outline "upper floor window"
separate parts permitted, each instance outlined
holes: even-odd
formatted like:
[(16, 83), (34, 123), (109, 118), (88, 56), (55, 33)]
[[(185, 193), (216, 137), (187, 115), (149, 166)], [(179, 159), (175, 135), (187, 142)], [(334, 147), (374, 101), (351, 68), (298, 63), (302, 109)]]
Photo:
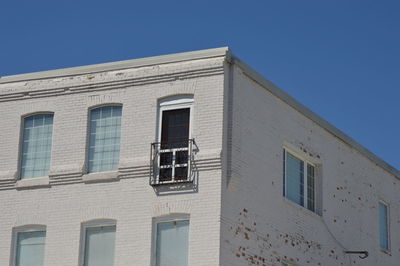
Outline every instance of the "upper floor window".
[(47, 176), (50, 166), (51, 156), (52, 140), (53, 118), (53, 114), (37, 114), (24, 118), (23, 124), (23, 136), (20, 169), (20, 178), (29, 178)]
[(297, 157), (286, 150), (284, 150), (284, 190), (283, 192), (285, 197), (301, 206), (305, 207), (311, 211), (315, 212), (316, 207), (315, 196), (316, 192), (315, 190), (316, 186), (315, 173), (315, 166)]
[(379, 201), (379, 226), (380, 246), (383, 250), (387, 251), (390, 249), (389, 240), (389, 206), (385, 203), (381, 201), (380, 203)]
[(120, 146), (121, 122), (122, 106), (103, 106), (90, 111), (90, 135), (89, 140), (88, 163), (88, 172), (96, 172), (116, 170), (118, 167), (119, 162)]
[(189, 217), (186, 215), (183, 216), (171, 217), (167, 217), (159, 219), (155, 221), (155, 246), (154, 250), (155, 254), (155, 266), (165, 266), (169, 265), (180, 266), (188, 266), (189, 234)]
[(14, 230), (13, 238), (14, 244), (12, 260), (13, 261), (12, 266), (44, 266), (44, 261), (45, 241), (46, 235), (45, 226), (24, 226)]
[(159, 107), (158, 142), (152, 144), (153, 146), (152, 152), (153, 152), (152, 158), (154, 165), (154, 177), (153, 184), (157, 184), (190, 181), (190, 176), (191, 168), (190, 159), (192, 155), (192, 147), (193, 141), (191, 138), (191, 124), (193, 97), (189, 96), (180, 96), (171, 98), (161, 101)]

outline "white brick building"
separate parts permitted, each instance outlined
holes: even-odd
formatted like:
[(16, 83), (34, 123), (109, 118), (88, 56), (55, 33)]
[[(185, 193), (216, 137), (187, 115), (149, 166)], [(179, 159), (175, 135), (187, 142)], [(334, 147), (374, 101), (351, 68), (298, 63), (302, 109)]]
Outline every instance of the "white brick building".
[(0, 212), (0, 265), (21, 266), (63, 266), (67, 265), (110, 266), (176, 266), (309, 265), (373, 265), (392, 266), (400, 265), (400, 172), (378, 158), (356, 142), (276, 87), (238, 59), (226, 48), (214, 49), (111, 63), (4, 77), (0, 78)]

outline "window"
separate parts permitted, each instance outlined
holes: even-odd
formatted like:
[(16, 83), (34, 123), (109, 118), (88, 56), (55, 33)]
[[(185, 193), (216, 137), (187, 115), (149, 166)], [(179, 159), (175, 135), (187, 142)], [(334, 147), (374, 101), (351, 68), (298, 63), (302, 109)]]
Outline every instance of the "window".
[(389, 240), (389, 207), (386, 203), (382, 202), (379, 202), (379, 227), (380, 243), (380, 247), (384, 250), (388, 251), (390, 249)]
[(51, 154), (53, 119), (53, 114), (37, 114), (24, 118), (23, 124), (23, 134), (20, 169), (20, 179), (47, 176), (50, 166)]
[(180, 217), (170, 218), (172, 217), (158, 220), (155, 224), (155, 266), (185, 266), (189, 265), (188, 262), (189, 232), (189, 222), (188, 217)]
[(316, 185), (315, 174), (315, 166), (305, 161), (300, 159), (284, 149), (284, 190), (283, 192), (285, 197), (301, 206), (305, 207), (311, 211), (315, 212), (315, 189)]
[(121, 122), (122, 106), (105, 106), (94, 109), (90, 111), (90, 134), (89, 141), (88, 164), (88, 173), (116, 170), (118, 167), (119, 162), (120, 144)]
[(44, 259), (45, 241), (46, 235), (45, 226), (31, 226), (27, 227), (25, 226), (20, 228), (14, 229), (13, 235), (14, 237), (13, 261), (12, 265), (17, 266), (44, 266)]
[(152, 144), (152, 158), (155, 168), (155, 178), (152, 183), (160, 184), (162, 183), (183, 182), (190, 181), (190, 177), (191, 167), (190, 160), (192, 153), (192, 144), (194, 143), (191, 137), (191, 117), (193, 98), (190, 96), (184, 96), (182, 97), (175, 97), (160, 102), (159, 111), (159, 121), (158, 142)]
[(116, 226), (113, 221), (106, 221), (104, 222), (99, 222), (89, 223), (83, 226), (83, 241), (82, 245), (83, 249), (81, 254), (81, 266), (112, 266), (114, 263), (115, 240)]

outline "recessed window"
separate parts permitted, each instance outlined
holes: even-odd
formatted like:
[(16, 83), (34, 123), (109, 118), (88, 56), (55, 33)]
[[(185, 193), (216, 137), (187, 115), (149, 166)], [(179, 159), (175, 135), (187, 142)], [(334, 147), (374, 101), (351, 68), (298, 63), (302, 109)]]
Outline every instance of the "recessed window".
[(81, 263), (82, 266), (110, 266), (114, 265), (115, 241), (116, 228), (115, 224), (107, 223), (103, 225), (94, 225), (96, 224), (89, 225), (85, 225), (83, 228), (84, 239), (83, 240), (83, 247)]
[(389, 240), (389, 207), (386, 203), (382, 202), (379, 202), (379, 223), (380, 247), (384, 250), (388, 251), (390, 249)]
[(122, 112), (122, 106), (105, 106), (94, 109), (90, 111), (90, 134), (89, 141), (88, 164), (88, 173), (116, 170), (118, 168), (120, 151), (121, 118)]
[(189, 233), (189, 219), (166, 219), (160, 220), (155, 223), (155, 266), (167, 266), (171, 265), (176, 266), (188, 266)]
[(13, 260), (12, 266), (44, 266), (44, 259), (45, 245), (46, 235), (45, 226), (25, 226), (13, 230), (13, 236), (14, 245), (13, 252)]
[(23, 134), (20, 169), (20, 179), (47, 176), (50, 166), (51, 156), (52, 140), (53, 118), (53, 114), (37, 114), (24, 118), (23, 124)]
[(316, 181), (315, 176), (315, 166), (312, 164), (305, 161), (285, 150), (284, 151), (284, 190), (283, 192), (285, 197), (301, 206), (305, 207), (311, 211), (315, 212), (316, 207), (315, 196)]
[(192, 149), (194, 142), (191, 138), (191, 122), (193, 99), (191, 96), (183, 96), (168, 99), (161, 101), (159, 107), (158, 141), (152, 144), (152, 158), (154, 166), (154, 178), (151, 184), (159, 184), (190, 181), (191, 166), (190, 159), (192, 155)]

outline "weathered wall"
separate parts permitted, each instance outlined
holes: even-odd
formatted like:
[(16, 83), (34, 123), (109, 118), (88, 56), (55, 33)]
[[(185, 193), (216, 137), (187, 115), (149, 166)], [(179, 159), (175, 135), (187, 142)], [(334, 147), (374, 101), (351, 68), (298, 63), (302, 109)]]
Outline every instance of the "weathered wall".
[[(150, 265), (152, 218), (173, 213), (190, 213), (190, 238), (189, 257), (190, 265), (197, 266), (219, 265), (219, 234), (221, 167), (220, 157), (222, 146), (223, 57), (207, 59), (68, 77), (0, 84), (0, 112), (1, 116), (0, 145), (0, 265), (9, 265), (11, 239), (13, 227), (30, 224), (42, 224), (47, 226), (45, 254), (45, 266), (78, 265), (80, 227), (82, 222), (94, 219), (108, 218), (117, 220), (115, 266)], [(178, 94), (194, 94), (194, 116), (192, 133), (200, 150), (195, 158), (198, 172), (198, 187), (194, 190), (173, 191), (157, 194), (149, 184), (150, 143), (155, 142), (158, 99)], [(85, 159), (88, 107), (109, 103), (123, 103), (120, 165), (118, 172), (119, 180), (83, 184), (82, 178)], [(15, 189), (18, 175), (18, 153), (21, 117), (26, 114), (40, 111), (53, 111), (54, 115), (52, 156), (49, 180), (51, 187)]]
[[(386, 265), (399, 265), (400, 257), (400, 215), (400, 196), (400, 181), (378, 167), (372, 162), (273, 95), (241, 72), (239, 68), (233, 66), (233, 77), (225, 79), (226, 102), (232, 104), (232, 114), (226, 107), (225, 135), (232, 147), (227, 146), (227, 165), (222, 186), (221, 265), (237, 266), (242, 265), (281, 265), (282, 259), (299, 265)], [(320, 166), (322, 209), (322, 217), (291, 202), (283, 197), (283, 148), (286, 146)], [(384, 200), (390, 204), (391, 254), (387, 254), (381, 251), (379, 245), (378, 206), (379, 200)], [(356, 255), (344, 255), (343, 250), (366, 250), (371, 254), (363, 261)], [(229, 98), (229, 91), (233, 92)]]

